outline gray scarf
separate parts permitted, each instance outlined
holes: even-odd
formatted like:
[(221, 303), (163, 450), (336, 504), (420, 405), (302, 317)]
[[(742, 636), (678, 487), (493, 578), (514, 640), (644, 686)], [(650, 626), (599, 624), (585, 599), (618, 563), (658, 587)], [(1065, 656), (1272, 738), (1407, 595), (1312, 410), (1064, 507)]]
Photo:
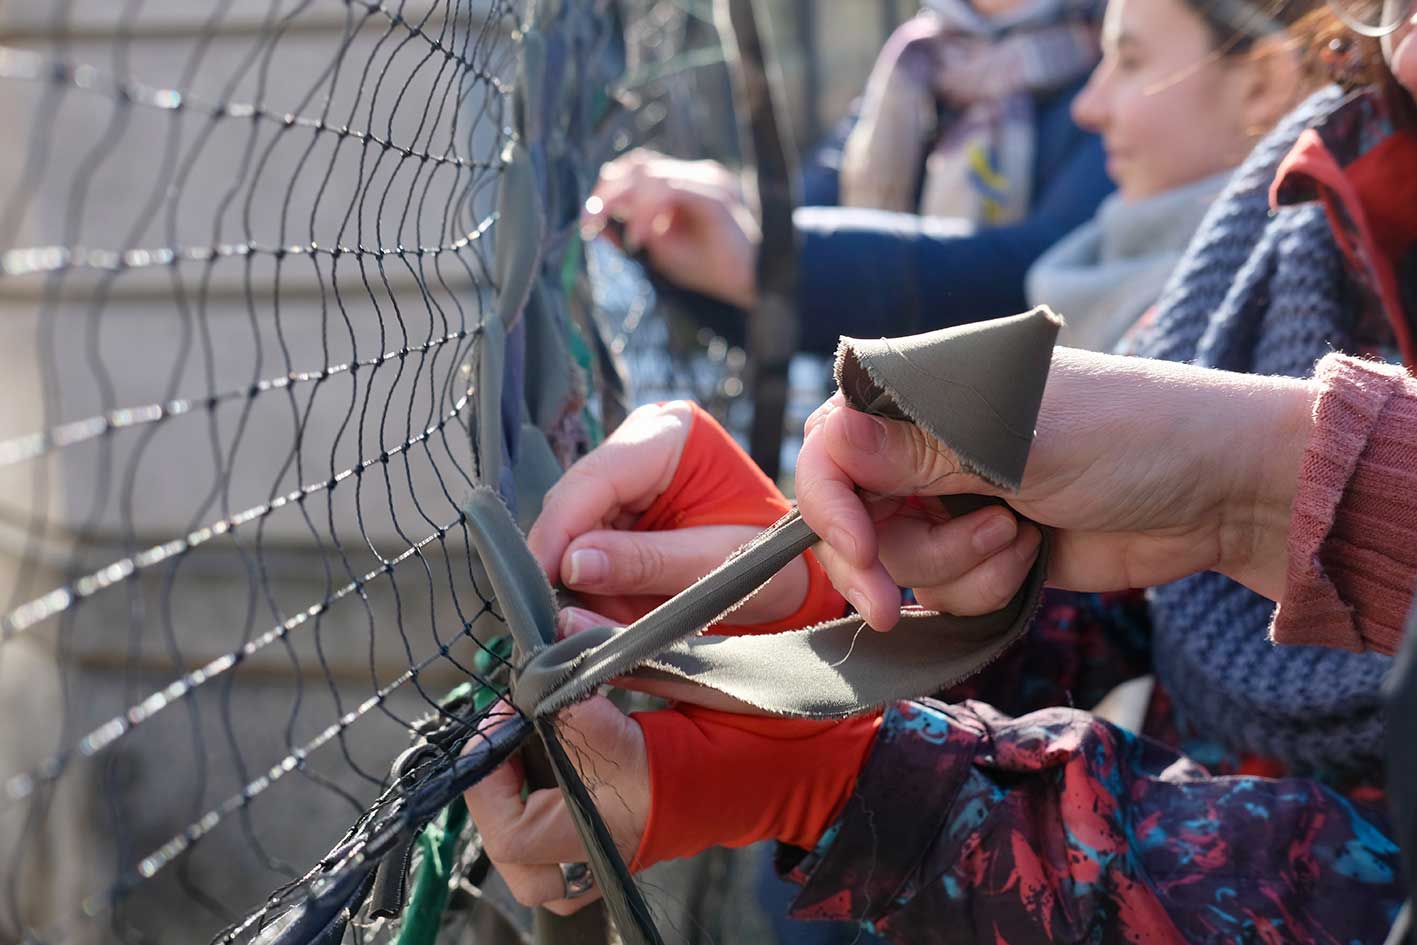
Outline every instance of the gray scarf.
[(1156, 303), (1206, 213), (1231, 176), (1227, 171), (1130, 204), (1114, 193), (1104, 201), (1093, 218), (1070, 233), (1038, 258), (1027, 274), (1026, 289), (1031, 305), (1047, 304), (1067, 319), (1059, 343), (1095, 351), (1111, 351), (1131, 326)]
[[(1330, 88), (1311, 97), (1258, 146), (1209, 213), (1164, 294), (1155, 321), (1138, 342), (1139, 355), (1255, 374), (1307, 376), (1325, 352), (1355, 348), (1358, 316), (1341, 258), (1321, 206), (1311, 205), (1270, 211), (1269, 189), (1278, 165), (1303, 130), (1336, 104), (1341, 95)], [(1280, 760), (1302, 771), (1374, 771), (1381, 765), (1384, 731), (1379, 685), (1391, 661), (1387, 657), (1314, 647), (1275, 647), (1266, 637), (1275, 605), (1219, 574), (1205, 573), (1153, 589), (1150, 594), (1154, 631), (1154, 662), (1159, 681), (1168, 689), (1183, 720), (1241, 750)]]
[(979, 14), (968, 0), (928, 0), (922, 13), (897, 29), (879, 55), (867, 84), (859, 121), (844, 144), (841, 174), (841, 204), (964, 220), (983, 227), (1022, 220), (1031, 205), (1036, 144), (1033, 96), (1050, 94), (1087, 74), (1099, 57), (1095, 0), (1034, 0), (994, 21)]

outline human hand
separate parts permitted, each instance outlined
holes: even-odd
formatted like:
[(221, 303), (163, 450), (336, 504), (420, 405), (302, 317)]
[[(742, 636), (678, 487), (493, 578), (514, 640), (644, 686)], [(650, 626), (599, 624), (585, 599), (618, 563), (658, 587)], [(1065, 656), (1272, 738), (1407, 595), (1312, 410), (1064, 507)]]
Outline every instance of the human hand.
[[(593, 797), (620, 854), (634, 873), (667, 859), (694, 855), (713, 846), (739, 846), (770, 839), (809, 849), (841, 812), (871, 749), (880, 723), (879, 713), (836, 722), (733, 714), (686, 704), (625, 717), (607, 699), (596, 697), (562, 711), (557, 730)], [(524, 773), (515, 758), (501, 766), (464, 794), (470, 815), (482, 835), (484, 848), (519, 902), (567, 915), (600, 898), (600, 889), (568, 899), (559, 865), (584, 862), (587, 856), (558, 789), (532, 791), (523, 798)]]
[[(744, 308), (752, 309), (756, 296), (755, 262), (761, 232), (734, 175), (717, 162), (676, 160), (647, 150), (636, 150), (604, 166), (581, 219), (583, 232), (593, 235), (603, 233), (617, 239), (628, 253), (645, 252), (653, 268), (673, 283)], [(606, 226), (612, 220), (624, 225), (619, 237)]]
[[(528, 544), (550, 579), (578, 592), (589, 606), (621, 623), (631, 622), (721, 564), (735, 550), (788, 510), (788, 501), (709, 415), (685, 401), (638, 408), (602, 445), (573, 465), (547, 495), (541, 512), (528, 537)], [(795, 560), (732, 615), (734, 625), (754, 625), (759, 631), (794, 616), (804, 625), (839, 615), (842, 606), (813, 557), (806, 555)]]
[[(963, 470), (956, 456), (913, 424), (882, 420), (847, 408), (839, 393), (809, 418), (797, 469), (797, 496), (805, 520), (825, 539), (816, 552), (834, 582), (874, 628), (889, 629), (900, 616), (898, 585), (912, 586), (925, 607), (965, 615), (994, 611), (1014, 596), (1041, 545), (1037, 526), (1016, 521), (1007, 508), (990, 507), (950, 521), (941, 512), (925, 517), (893, 497), (975, 493), (1005, 498), (1016, 513), (1055, 529), (1048, 583), (1070, 590), (1097, 591), (1144, 587), (1215, 569), (1272, 598), (1282, 593), (1288, 523), (1299, 463), (1307, 440), (1314, 391), (1309, 382), (1234, 374), (1169, 363), (1058, 348), (1054, 357), (1021, 490), (1013, 495)], [(985, 546), (995, 550), (980, 562)]]
[[(516, 900), (529, 907), (541, 906), (559, 915), (568, 915), (601, 897), (598, 887), (575, 899), (567, 898), (559, 864), (584, 863), (587, 855), (558, 788), (550, 787), (523, 793), (526, 773), (518, 755), (494, 770), (463, 794), (470, 814), (480, 833), (484, 851), (496, 866)], [(650, 808), (649, 770), (644, 736), (639, 725), (604, 697), (596, 696), (564, 709), (555, 724), (567, 753), (574, 761), (622, 857), (628, 862), (641, 844)], [(502, 724), (516, 713), (504, 702), (490, 712), (486, 726)]]

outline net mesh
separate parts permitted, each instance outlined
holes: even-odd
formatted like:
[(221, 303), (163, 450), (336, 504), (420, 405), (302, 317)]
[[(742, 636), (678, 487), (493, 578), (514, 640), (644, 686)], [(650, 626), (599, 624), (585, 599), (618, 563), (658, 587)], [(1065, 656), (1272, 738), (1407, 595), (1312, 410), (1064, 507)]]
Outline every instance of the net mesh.
[[(509, 678), (505, 626), (474, 553), (462, 503), (492, 459), (478, 454), (477, 420), (519, 384), (483, 384), (481, 357), (502, 298), (494, 250), (501, 232), (530, 221), (499, 219), (498, 193), (528, 108), (517, 74), (535, 5), (528, 0), (65, 0), (33, 5), (0, 1), (0, 112), (11, 139), (0, 147), (0, 352), (8, 387), (0, 412), (0, 852), (0, 942), (311, 941), (395, 941), (402, 925), (365, 907), (340, 920), (340, 904), (379, 898), (376, 865), (391, 855), (450, 859), (459, 934), (476, 935), (478, 903), (495, 901), (473, 832), (458, 827), (453, 789), (509, 752), (524, 732), (476, 733)], [(652, 0), (540, 0), (546, 55), (576, 64), (565, 87), (540, 90), (551, 115), (535, 155), (551, 322), (566, 325), (556, 383), (529, 392), (527, 410), (564, 464), (595, 442), (635, 400), (694, 395), (730, 419), (742, 392), (742, 348), (659, 302), (638, 264), (602, 243), (580, 246), (574, 218), (601, 161), (642, 142), (679, 154), (734, 155), (727, 82), (708, 4)], [(420, 845), (405, 842), (436, 817)]]
[[(488, 586), (474, 565), (460, 504), (480, 468), (469, 426), (483, 392), (474, 368), (495, 289), (491, 250), (522, 4), (483, 0), (433, 2), (69, 1), (0, 11), (0, 107), (15, 138), (0, 154), (0, 323), (11, 393), (0, 410), (0, 515), (7, 603), (0, 625), (0, 698), (5, 701), (0, 798), (0, 940), (161, 941), (250, 937), (283, 912), (271, 889), (293, 890), (345, 831), (428, 774), (390, 775), (419, 718), (454, 719), (438, 698), (459, 681), (503, 685), (505, 654), (486, 645), (500, 633)], [(459, 739), (438, 746), (445, 765)]]

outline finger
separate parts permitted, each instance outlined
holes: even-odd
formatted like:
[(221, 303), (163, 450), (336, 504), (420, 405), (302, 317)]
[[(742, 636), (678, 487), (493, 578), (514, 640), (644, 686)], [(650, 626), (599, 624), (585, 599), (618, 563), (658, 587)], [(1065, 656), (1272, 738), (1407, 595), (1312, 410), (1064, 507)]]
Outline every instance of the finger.
[[(526, 779), (519, 759), (515, 756), (493, 770), (464, 792), (464, 799), (470, 816), (479, 827), (485, 844), (489, 837), (503, 838), (522, 817), (525, 807), (522, 791)], [(517, 713), (507, 702), (500, 700), (491, 707), (486, 718), (479, 726), (479, 732), (486, 733), (516, 717)], [(480, 739), (474, 735), (463, 752), (471, 751)]]
[(839, 390), (811, 413), (804, 423), (804, 438), (815, 430), (825, 418), (829, 414), (844, 404), (844, 396)]
[(848, 563), (829, 545), (823, 542), (812, 549), (835, 587), (850, 603), (863, 620), (875, 630), (884, 631), (891, 629), (899, 620), (901, 605), (901, 594), (898, 586), (878, 560), (866, 569), (859, 569)]
[(648, 181), (642, 167), (628, 169), (618, 176), (610, 178), (602, 176), (584, 205), (581, 222), (582, 230), (592, 237), (604, 233), (618, 243), (623, 242), (623, 232), (608, 226), (611, 221), (628, 222), (642, 212), (646, 200), (657, 193), (661, 199), (668, 189), (662, 182)]
[(608, 181), (617, 179), (663, 157), (661, 153), (649, 148), (635, 148), (619, 156), (602, 166), (599, 176), (602, 180)]
[(874, 522), (851, 480), (825, 449), (824, 423), (806, 437), (796, 468), (796, 491), (801, 513), (805, 521), (824, 540), (816, 548), (816, 554), (834, 585), (871, 626), (880, 630), (889, 629), (898, 620), (900, 601), (898, 589), (878, 559)]
[[(695, 527), (657, 532), (592, 531), (575, 538), (567, 548), (560, 565), (560, 572), (569, 589), (597, 595), (675, 595), (722, 564), (731, 554), (762, 531), (758, 527), (725, 525)], [(774, 577), (767, 586), (733, 614), (733, 623), (758, 623), (779, 619), (799, 609), (809, 589), (806, 563), (799, 558)]]
[(563, 639), (598, 627), (618, 625), (617, 621), (591, 610), (578, 607), (563, 607), (557, 615), (557, 628), (558, 638)]
[(1041, 544), (1041, 533), (1035, 525), (1025, 524), (1019, 530), (1016, 538), (1003, 549), (956, 579), (936, 586), (915, 588), (916, 599), (926, 608), (960, 616), (974, 616), (993, 612), (1007, 605), (1023, 584), (1038, 555)]
[(611, 211), (617, 218), (625, 221), (624, 242), (627, 250), (633, 252), (645, 247), (651, 254), (683, 247), (683, 243), (664, 239), (677, 229), (680, 234), (692, 234), (702, 242), (707, 226), (710, 232), (720, 232), (714, 225), (733, 225), (735, 219), (723, 193), (692, 181), (677, 179), (668, 180), (651, 178), (644, 181), (632, 192), (618, 197), (616, 205)]
[(623, 511), (642, 512), (668, 487), (678, 464), (691, 423), (692, 409), (688, 403), (681, 401), (636, 409), (605, 442), (572, 465), (544, 497), (542, 509), (527, 538), (531, 551), (553, 583), (561, 582), (560, 565), (567, 546), (578, 536), (610, 524)]
[(564, 878), (558, 865), (529, 865), (507, 863), (498, 865), (498, 869), (514, 898), (524, 906), (545, 908), (558, 915), (569, 915), (602, 897), (598, 886), (573, 900), (563, 899), (565, 890)]
[(931, 516), (916, 514), (898, 514), (878, 525), (881, 561), (897, 584), (912, 587), (945, 585), (961, 577), (1013, 542), (1018, 532), (1017, 519), (1011, 511), (1002, 507), (990, 507), (957, 518), (942, 521)]
[(832, 548), (836, 555), (856, 568), (864, 570), (875, 562), (877, 554), (873, 524), (854, 482), (829, 451), (827, 433), (831, 418), (842, 411), (834, 411), (805, 438), (795, 469), (795, 489), (801, 515), (810, 527)]
[(913, 423), (883, 419), (847, 407), (832, 412), (823, 419), (818, 429), (824, 451), (830, 456), (841, 476), (854, 485), (870, 492), (898, 496), (972, 493), (986, 495), (1000, 494), (1001, 490), (977, 476), (965, 471), (958, 458), (935, 439)]

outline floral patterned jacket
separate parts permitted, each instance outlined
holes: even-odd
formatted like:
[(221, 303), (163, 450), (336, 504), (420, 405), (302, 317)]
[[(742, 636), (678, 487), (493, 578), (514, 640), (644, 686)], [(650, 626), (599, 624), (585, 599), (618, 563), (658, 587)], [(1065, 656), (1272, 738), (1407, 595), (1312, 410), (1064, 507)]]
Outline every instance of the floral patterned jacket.
[[(1187, 735), (1161, 693), (1154, 698), (1141, 737), (1066, 704), (1092, 704), (1115, 683), (1146, 670), (1144, 607), (1139, 595), (1052, 595), (1029, 639), (946, 701), (907, 702), (891, 708), (844, 813), (809, 853), (782, 848), (779, 866), (804, 888), (793, 906), (793, 917), (857, 921), (894, 943), (978, 942), (996, 945), (1066, 942), (1239, 942), (1341, 945), (1382, 942), (1401, 904), (1400, 854), (1385, 816), (1382, 794), (1369, 784), (1329, 786), (1316, 778), (1218, 774), (1176, 750), (1186, 743), (1215, 758), (1219, 771), (1277, 771), (1261, 759), (1236, 758), (1209, 740)], [(997, 707), (965, 697), (993, 693)]]

